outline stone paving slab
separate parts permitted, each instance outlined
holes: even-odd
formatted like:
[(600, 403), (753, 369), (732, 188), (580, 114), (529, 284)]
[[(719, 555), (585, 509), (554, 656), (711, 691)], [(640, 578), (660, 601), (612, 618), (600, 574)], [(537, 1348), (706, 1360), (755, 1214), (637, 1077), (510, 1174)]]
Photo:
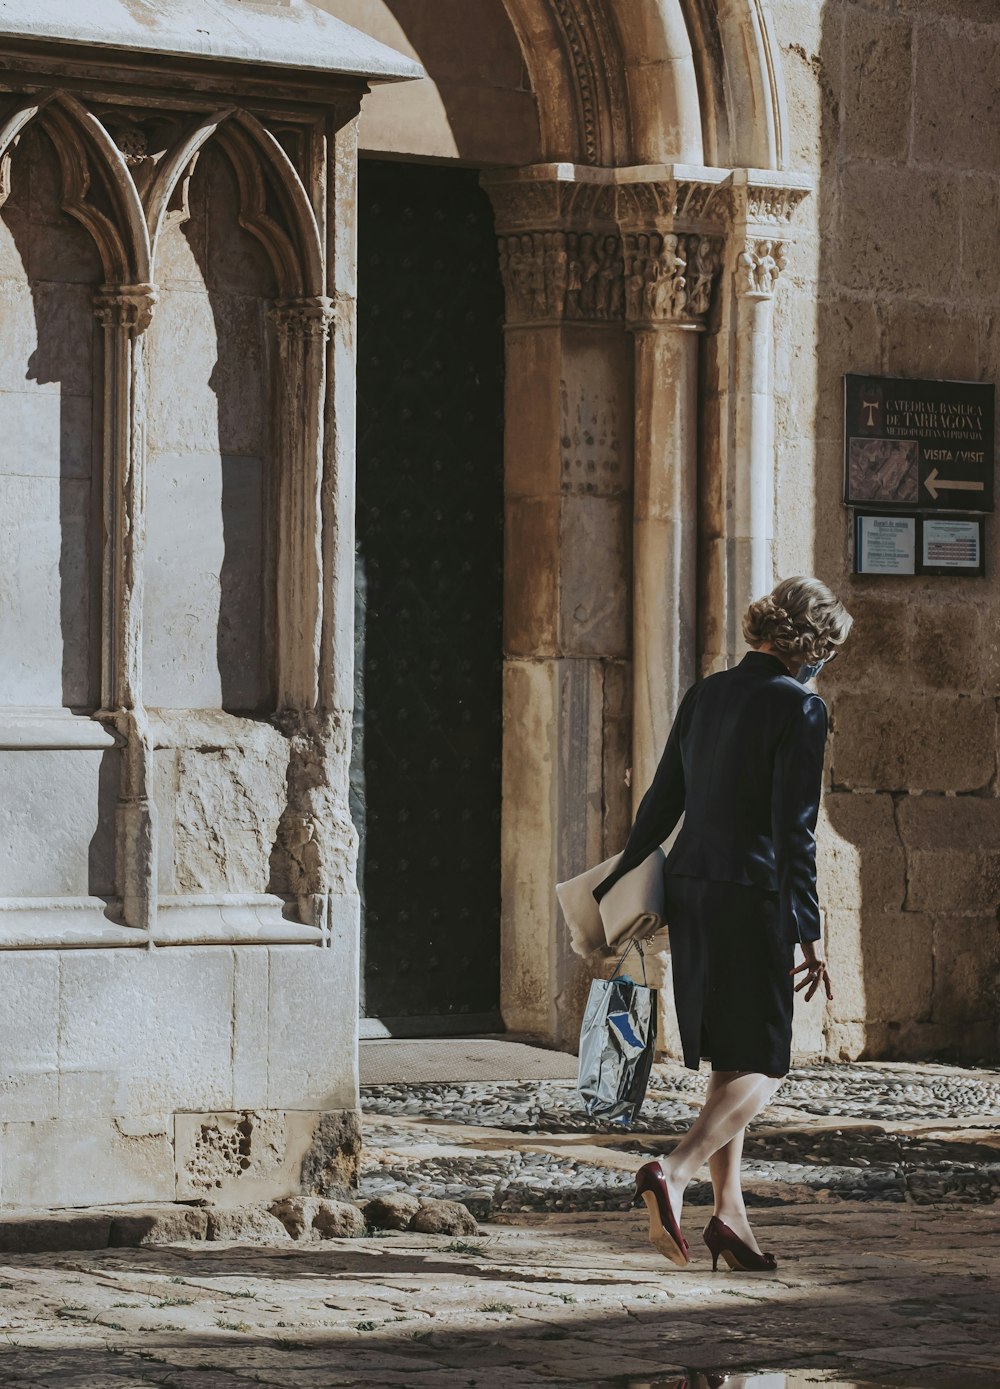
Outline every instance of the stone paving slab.
[(247, 1389), (253, 1385), (315, 1389), (467, 1389), (630, 1389), (675, 1387), (690, 1367), (779, 1368), (789, 1372), (784, 1387), (861, 1380), (921, 1389), (1000, 1385), (996, 1284), (1000, 1268), (997, 1207), (935, 1208), (844, 1203), (763, 1210), (757, 1220), (763, 1244), (780, 1258), (776, 1275), (714, 1274), (698, 1234), (704, 1213), (689, 1211), (685, 1220), (695, 1263), (676, 1270), (649, 1247), (640, 1213), (513, 1213), (466, 1240), (388, 1233), (312, 1246), (258, 1246), (193, 1243), (0, 1258), (0, 1384), (72, 1389), (180, 1386), (184, 1389)]

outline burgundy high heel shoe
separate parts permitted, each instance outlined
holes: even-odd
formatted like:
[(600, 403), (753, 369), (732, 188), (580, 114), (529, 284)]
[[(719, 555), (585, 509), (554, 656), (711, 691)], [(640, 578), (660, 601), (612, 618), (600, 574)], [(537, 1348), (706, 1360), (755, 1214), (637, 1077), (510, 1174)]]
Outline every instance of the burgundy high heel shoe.
[(703, 1238), (713, 1257), (713, 1271), (717, 1270), (719, 1255), (723, 1257), (732, 1269), (743, 1272), (772, 1271), (776, 1270), (776, 1258), (770, 1253), (759, 1254), (738, 1237), (729, 1226), (714, 1215), (703, 1232)]
[(636, 1193), (632, 1204), (637, 1205), (642, 1201), (646, 1205), (649, 1217), (649, 1239), (655, 1248), (678, 1266), (686, 1266), (690, 1261), (688, 1244), (680, 1230), (671, 1208), (667, 1186), (659, 1162), (650, 1162), (641, 1167), (636, 1174)]

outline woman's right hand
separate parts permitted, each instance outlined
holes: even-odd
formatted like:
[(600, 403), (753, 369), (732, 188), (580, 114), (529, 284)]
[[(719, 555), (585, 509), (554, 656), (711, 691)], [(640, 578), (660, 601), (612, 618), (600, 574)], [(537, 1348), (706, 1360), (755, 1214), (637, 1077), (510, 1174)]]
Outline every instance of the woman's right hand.
[(804, 960), (790, 971), (793, 976), (806, 971), (805, 977), (795, 986), (795, 993), (806, 988), (805, 1001), (810, 1001), (822, 980), (827, 999), (832, 1000), (833, 996), (831, 981), (820, 943), (815, 941), (807, 941), (801, 943)]

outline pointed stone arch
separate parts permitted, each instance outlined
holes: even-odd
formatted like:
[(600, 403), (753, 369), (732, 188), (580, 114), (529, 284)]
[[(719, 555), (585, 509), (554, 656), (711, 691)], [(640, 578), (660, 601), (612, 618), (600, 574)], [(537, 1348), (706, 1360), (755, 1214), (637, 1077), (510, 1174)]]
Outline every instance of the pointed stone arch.
[(240, 187), (240, 224), (264, 247), (275, 273), (280, 298), (299, 298), (323, 295), (325, 273), (320, 231), (311, 202), (300, 176), (280, 144), (261, 122), (246, 110), (230, 107), (215, 111), (196, 122), (166, 155), (147, 191), (145, 214), (154, 262), (158, 243), (171, 204), (190, 176), (201, 150), (214, 139), (231, 163)]
[[(21, 135), (36, 120), (52, 141), (62, 169), (62, 209), (88, 229), (101, 256), (106, 281), (113, 285), (144, 285), (150, 282), (151, 261), (149, 236), (139, 196), (125, 160), (103, 125), (75, 96), (56, 89), (17, 107), (0, 127), (0, 203), (9, 194), (10, 162)], [(95, 172), (101, 187), (95, 187)]]

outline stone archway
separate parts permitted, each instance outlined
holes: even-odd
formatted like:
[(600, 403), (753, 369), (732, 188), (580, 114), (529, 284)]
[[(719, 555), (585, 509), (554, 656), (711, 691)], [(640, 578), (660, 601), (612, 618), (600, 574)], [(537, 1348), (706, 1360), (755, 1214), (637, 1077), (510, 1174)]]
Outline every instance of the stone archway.
[(770, 305), (792, 214), (806, 192), (803, 180), (781, 174), (785, 143), (783, 98), (764, 0), (744, 0), (721, 7), (697, 0), (502, 0), (488, 6), (498, 53), (511, 54), (504, 16), (518, 45), (537, 122), (532, 135), (510, 97), (511, 154), (475, 133), (482, 109), (467, 94), (485, 60), (465, 35), (461, 64), (449, 60), (461, 8), (436, 30), (413, 0), (382, 0), (380, 24), (358, 0), (325, 0), (327, 8), (423, 61), (434, 89), (434, 137), (419, 147), (414, 89), (376, 93), (362, 118), (378, 128), (378, 151), (404, 157), (450, 157), (479, 166), (495, 207), (507, 296), (507, 360), (502, 867), (502, 1012), (508, 1029), (558, 1043), (573, 1043), (589, 971), (569, 952), (553, 884), (620, 849), (681, 693), (700, 671), (725, 663), (735, 647), (734, 615), (770, 569)]

